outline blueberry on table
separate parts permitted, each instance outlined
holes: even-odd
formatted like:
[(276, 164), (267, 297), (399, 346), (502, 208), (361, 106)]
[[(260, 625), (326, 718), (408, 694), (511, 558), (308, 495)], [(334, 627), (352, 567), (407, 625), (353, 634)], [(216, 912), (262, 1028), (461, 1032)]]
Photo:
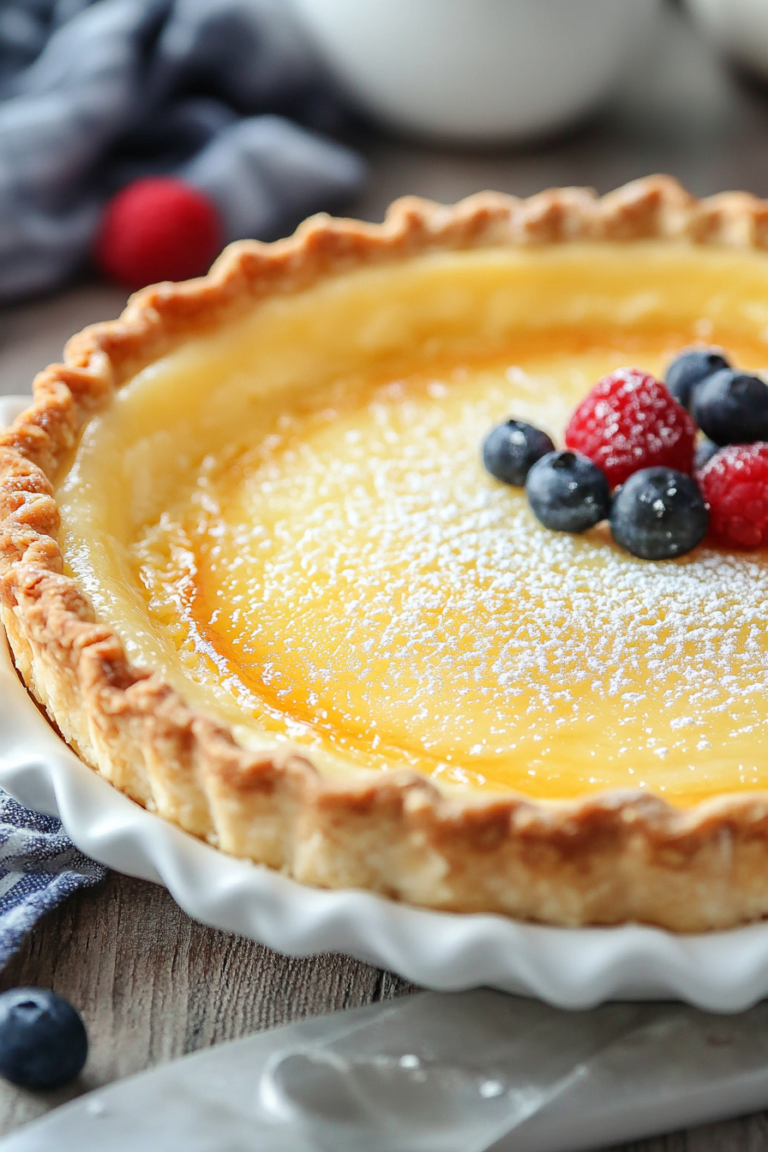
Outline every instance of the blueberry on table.
[(610, 509), (610, 492), (607, 477), (589, 458), (579, 453), (565, 450), (550, 452), (535, 463), (528, 474), (526, 490), (531, 509), (545, 527), (558, 531), (580, 533), (607, 517)]
[(670, 365), (666, 374), (666, 386), (676, 401), (684, 408), (690, 409), (693, 393), (700, 383), (719, 370), (730, 367), (727, 360), (719, 353), (709, 349), (694, 349), (681, 353)]
[(610, 527), (614, 540), (631, 554), (646, 560), (662, 560), (684, 555), (700, 543), (707, 531), (709, 516), (703, 496), (697, 484), (690, 476), (676, 470), (662, 467), (652, 467), (635, 472), (615, 495), (610, 517)]
[(768, 440), (768, 386), (757, 376), (737, 372), (731, 369), (723, 369), (703, 381), (695, 391), (693, 399), (693, 416), (700, 428), (709, 439), (721, 446), (737, 443), (749, 443)]
[(0, 994), (0, 1075), (17, 1086), (34, 1089), (53, 1088), (66, 1084), (77, 1076), (86, 1062), (88, 1047), (87, 1033), (80, 1015), (64, 998), (49, 990), (38, 988), (17, 988)]
[(553, 451), (555, 446), (550, 437), (544, 432), (525, 422), (510, 419), (494, 428), (485, 439), (482, 450), (483, 463), (488, 472), (497, 479), (514, 486), (524, 486), (529, 471), (533, 464), (547, 453)]

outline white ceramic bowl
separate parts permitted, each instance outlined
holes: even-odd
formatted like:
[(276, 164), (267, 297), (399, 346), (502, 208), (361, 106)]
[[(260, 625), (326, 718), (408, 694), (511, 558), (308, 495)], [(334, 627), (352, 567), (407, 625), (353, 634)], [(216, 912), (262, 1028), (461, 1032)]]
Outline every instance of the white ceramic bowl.
[(349, 97), (362, 109), (391, 128), (425, 136), (482, 143), (521, 141), (554, 131), (584, 116), (606, 97), (658, 10), (658, 0), (293, 0), (296, 9), (331, 70)]
[[(519, 922), (499, 916), (437, 912), (399, 904), (360, 890), (326, 891), (305, 886), (267, 868), (227, 856), (140, 807), (83, 764), (47, 724), (18, 679), (0, 627), (0, 785), (22, 804), (59, 817), (80, 850), (119, 871), (164, 884), (182, 908), (203, 923), (238, 933), (295, 956), (335, 950), (395, 971), (420, 985), (446, 991), (488, 986), (536, 997), (561, 1008), (586, 1009), (608, 999), (682, 999), (709, 1011), (741, 1012), (768, 995), (768, 924), (762, 923), (726, 932), (682, 936), (636, 924), (616, 928), (560, 929)], [(8, 423), (28, 402), (28, 398), (0, 398), (0, 427)]]
[(688, 6), (695, 19), (705, 33), (725, 55), (763, 78), (768, 79), (768, 0), (687, 0)]

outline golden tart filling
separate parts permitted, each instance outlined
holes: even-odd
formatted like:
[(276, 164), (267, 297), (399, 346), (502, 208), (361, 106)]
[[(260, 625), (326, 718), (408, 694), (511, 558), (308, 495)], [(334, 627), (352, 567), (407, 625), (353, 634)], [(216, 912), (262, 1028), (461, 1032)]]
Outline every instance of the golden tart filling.
[(484, 249), (416, 256), (395, 265), (349, 271), (300, 292), (266, 300), (212, 334), (200, 335), (138, 373), (88, 426), (57, 482), (64, 562), (101, 617), (114, 623), (132, 662), (158, 670), (193, 705), (225, 721), (245, 748), (296, 747), (331, 777), (408, 767), (452, 789), (564, 800), (617, 789), (643, 789), (682, 807), (709, 797), (767, 787), (768, 568), (764, 552), (738, 553), (705, 544), (681, 559), (648, 564), (618, 549), (603, 525), (580, 536), (550, 533), (533, 518), (521, 491), (497, 484), (483, 469), (478, 446), (491, 426), (511, 413), (544, 429), (560, 444), (569, 413), (601, 375), (629, 362), (658, 375), (682, 346), (700, 341), (720, 345), (747, 370), (768, 365), (768, 254), (649, 241)]

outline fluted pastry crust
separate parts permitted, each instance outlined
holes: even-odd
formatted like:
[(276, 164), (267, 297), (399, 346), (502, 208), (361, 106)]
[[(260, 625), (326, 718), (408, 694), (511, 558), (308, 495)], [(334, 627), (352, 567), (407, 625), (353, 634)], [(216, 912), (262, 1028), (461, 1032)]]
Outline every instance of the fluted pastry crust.
[(723, 928), (768, 915), (768, 792), (725, 796), (682, 811), (651, 795), (617, 791), (569, 802), (532, 801), (518, 796), (456, 798), (414, 772), (359, 773), (342, 782), (322, 776), (307, 757), (288, 749), (259, 754), (240, 748), (224, 725), (194, 710), (155, 673), (131, 665), (111, 625), (96, 618), (90, 603), (64, 571), (57, 538), (59, 519), (52, 482), (89, 419), (127, 379), (187, 339), (236, 316), (262, 297), (300, 290), (329, 275), (435, 250), (602, 240), (662, 239), (768, 250), (768, 203), (737, 192), (698, 201), (669, 177), (657, 176), (634, 182), (602, 198), (584, 189), (554, 189), (525, 200), (484, 192), (449, 208), (410, 197), (393, 203), (382, 226), (317, 216), (304, 223), (292, 238), (269, 245), (247, 240), (228, 247), (206, 278), (181, 284), (162, 284), (135, 294), (119, 321), (94, 325), (69, 341), (63, 362), (36, 376), (33, 403), (0, 438), (0, 571), (3, 617), (20, 674), (82, 758), (135, 800), (227, 852), (281, 869), (301, 881), (322, 886), (363, 888), (417, 904), (449, 910), (495, 912), (559, 925), (612, 924), (638, 920), (684, 932)]

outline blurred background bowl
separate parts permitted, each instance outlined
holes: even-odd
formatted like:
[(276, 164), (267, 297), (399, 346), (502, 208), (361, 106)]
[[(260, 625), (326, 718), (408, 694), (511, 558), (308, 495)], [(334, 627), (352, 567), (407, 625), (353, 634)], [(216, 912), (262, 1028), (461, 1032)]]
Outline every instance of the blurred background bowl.
[(487, 144), (524, 141), (546, 135), (580, 119), (600, 104), (617, 82), (658, 11), (660, 0), (294, 0), (296, 9), (341, 88), (358, 108), (389, 128), (422, 137)]
[(704, 32), (726, 56), (762, 79), (768, 80), (768, 0), (687, 0), (688, 6), (694, 18)]

